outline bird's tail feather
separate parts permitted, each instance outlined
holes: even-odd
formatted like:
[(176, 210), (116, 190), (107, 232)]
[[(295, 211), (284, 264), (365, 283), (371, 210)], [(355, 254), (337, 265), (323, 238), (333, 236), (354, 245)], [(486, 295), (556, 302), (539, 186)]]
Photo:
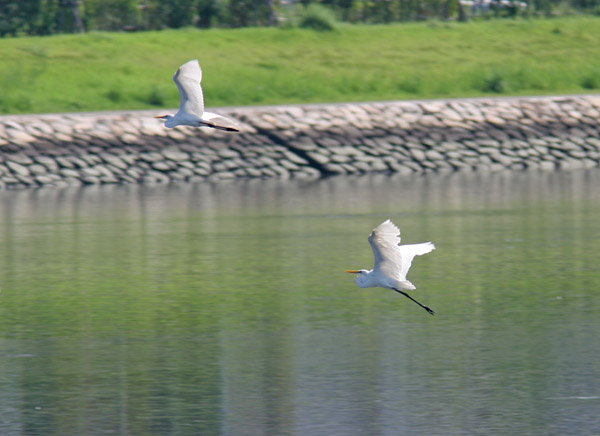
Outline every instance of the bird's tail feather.
[(403, 290), (414, 290), (417, 288), (408, 280), (404, 280), (402, 281), (397, 281), (396, 287)]
[(406, 244), (399, 247), (402, 250), (408, 254), (411, 254), (412, 256), (419, 255), (427, 254), (435, 249), (435, 245), (431, 242), (424, 242), (426, 243), (410, 244)]

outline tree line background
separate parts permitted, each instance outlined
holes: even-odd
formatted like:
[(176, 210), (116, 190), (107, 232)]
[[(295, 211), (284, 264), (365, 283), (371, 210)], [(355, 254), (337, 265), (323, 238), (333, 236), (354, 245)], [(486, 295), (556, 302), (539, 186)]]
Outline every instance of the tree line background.
[[(316, 22), (333, 19), (354, 23), (383, 23), (435, 19), (468, 19), (471, 8), (467, 1), (457, 0), (131, 0), (0, 0), (0, 36), (39, 35), (92, 31), (133, 31), (196, 26), (201, 28), (291, 25), (298, 22), (298, 17), (302, 16), (305, 22)], [(576, 12), (600, 14), (600, 0), (529, 0), (526, 4), (515, 0), (476, 0), (484, 5), (479, 9), (478, 16), (552, 15)]]

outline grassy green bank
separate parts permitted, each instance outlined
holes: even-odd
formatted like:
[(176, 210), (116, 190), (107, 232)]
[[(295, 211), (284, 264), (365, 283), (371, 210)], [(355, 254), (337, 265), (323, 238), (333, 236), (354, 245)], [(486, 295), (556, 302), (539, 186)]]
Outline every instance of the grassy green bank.
[(226, 106), (310, 102), (358, 101), (393, 99), (501, 95), (551, 94), (591, 92), (600, 89), (600, 23), (599, 17), (568, 17), (549, 20), (454, 23), (418, 23), (382, 26), (344, 26), (332, 33), (301, 29), (259, 28), (205, 30), (189, 29), (141, 33), (100, 33), (0, 40), (0, 113), (25, 113), (136, 109), (177, 106), (179, 98), (171, 77), (178, 65), (192, 58), (198, 58), (203, 66), (206, 106)]

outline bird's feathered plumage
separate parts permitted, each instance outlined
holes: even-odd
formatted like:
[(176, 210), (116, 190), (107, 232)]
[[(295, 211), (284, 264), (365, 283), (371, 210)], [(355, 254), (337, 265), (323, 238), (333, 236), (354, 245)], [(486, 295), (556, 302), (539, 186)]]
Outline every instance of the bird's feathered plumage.
[(180, 93), (180, 107), (179, 112), (183, 111), (190, 114), (203, 114), (204, 110), (204, 103), (203, 92), (201, 87), (202, 73), (198, 60), (191, 60), (182, 65), (172, 77)]
[(361, 287), (382, 287), (395, 290), (410, 299), (433, 315), (435, 311), (420, 303), (403, 291), (417, 289), (406, 277), (415, 256), (428, 253), (435, 249), (435, 245), (431, 242), (401, 245), (400, 229), (388, 219), (374, 229), (368, 239), (374, 254), (374, 266), (372, 270), (347, 270), (346, 272), (357, 274), (356, 283)]
[(239, 128), (236, 122), (224, 116), (209, 112), (204, 112), (204, 102), (203, 93), (201, 85), (202, 77), (202, 72), (198, 60), (191, 60), (182, 65), (173, 76), (174, 81), (180, 94), (180, 105), (179, 109), (175, 115), (167, 115), (156, 117), (166, 119), (165, 126), (171, 128), (180, 125), (187, 125), (199, 127), (205, 126), (221, 130), (238, 132)]
[(435, 249), (435, 245), (431, 242), (401, 245), (400, 229), (388, 219), (374, 229), (368, 239), (373, 251), (375, 260), (373, 271), (380, 275), (385, 276), (400, 282), (405, 282), (409, 289), (415, 289), (411, 282), (406, 279), (406, 276), (416, 255), (422, 255), (430, 252)]

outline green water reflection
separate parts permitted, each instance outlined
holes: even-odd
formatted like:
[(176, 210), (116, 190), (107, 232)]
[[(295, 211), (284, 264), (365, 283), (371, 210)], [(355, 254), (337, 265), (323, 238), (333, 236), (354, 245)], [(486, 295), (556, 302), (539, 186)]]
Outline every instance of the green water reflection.
[[(464, 174), (399, 177), (336, 178), (313, 182), (250, 181), (237, 183), (0, 192), (0, 435), (592, 435), (600, 429), (600, 296), (600, 171), (593, 172)], [(415, 261), (408, 277), (416, 284), (418, 299), (436, 310), (434, 318), (394, 292), (358, 288), (344, 269), (371, 267), (372, 255), (366, 239), (371, 228), (390, 217), (402, 228), (405, 244), (434, 240), (438, 250)]]

